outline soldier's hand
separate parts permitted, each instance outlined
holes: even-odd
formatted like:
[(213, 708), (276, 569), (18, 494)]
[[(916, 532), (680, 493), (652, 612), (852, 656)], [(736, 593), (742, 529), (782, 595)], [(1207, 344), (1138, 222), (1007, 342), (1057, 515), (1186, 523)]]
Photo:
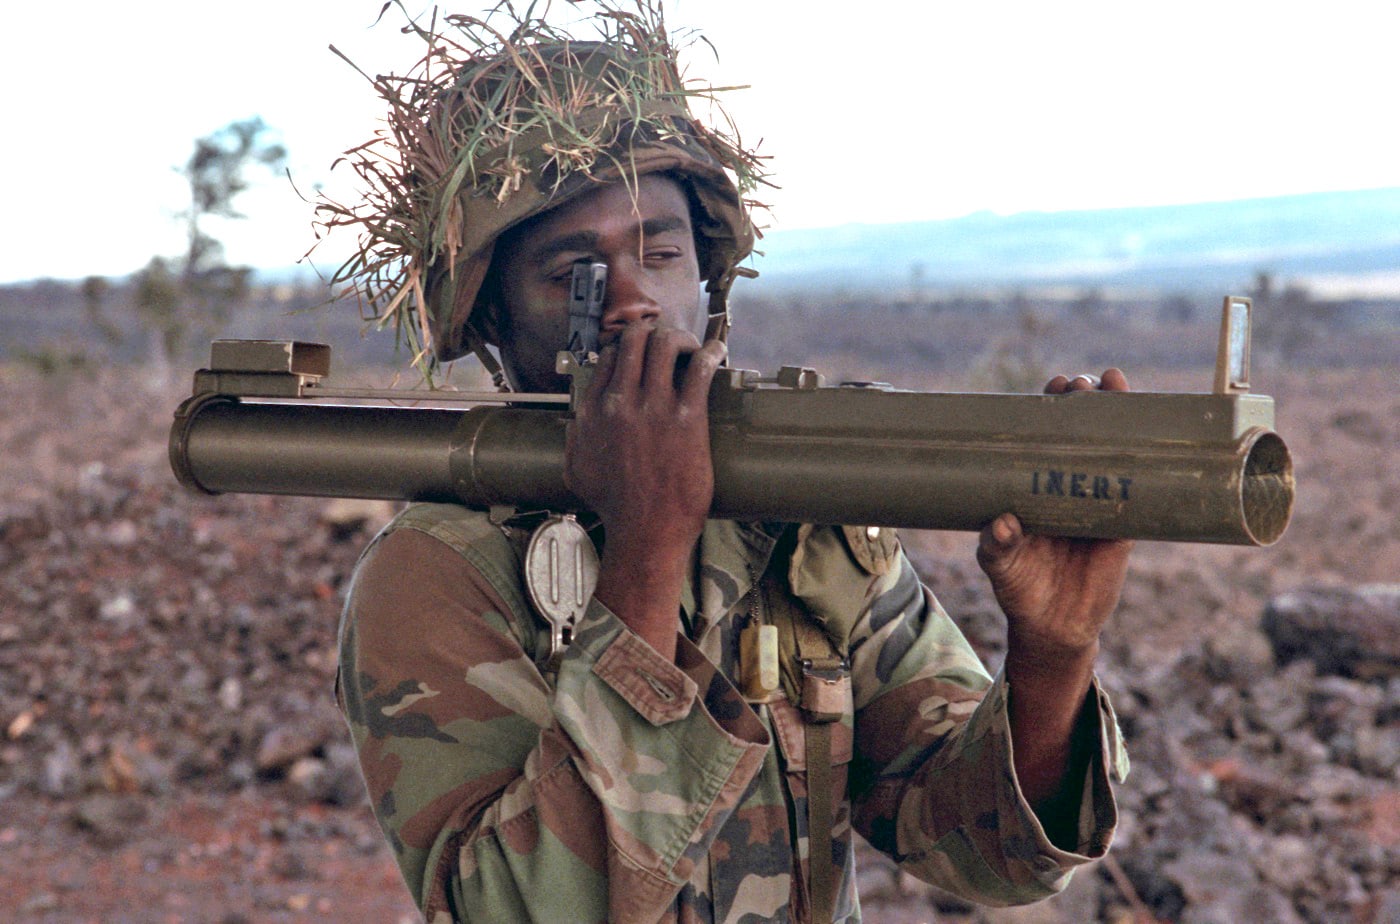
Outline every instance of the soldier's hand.
[[(1028, 535), (1015, 515), (1008, 513), (996, 519), (981, 532), (978, 550), (979, 561), (1008, 620), (1008, 656), (1035, 662), (1057, 663), (1094, 656), (1100, 631), (1116, 606), (1126, 573), (1131, 541), (1078, 539)], [(1044, 387), (1047, 395), (1094, 389), (1106, 391), (1129, 391), (1127, 379), (1119, 369), (1106, 370), (1101, 379), (1090, 376), (1057, 376)]]
[[(702, 530), (712, 502), (714, 480), (709, 441), (708, 394), (711, 380), (727, 352), (723, 342), (711, 341), (701, 345), (691, 333), (645, 321), (632, 322), (602, 348), (594, 376), (566, 430), (564, 484), (601, 518), (606, 535), (596, 596), (664, 655), (673, 650), (678, 599), (693, 547)], [(691, 353), (684, 375), (676, 382), (677, 357)]]

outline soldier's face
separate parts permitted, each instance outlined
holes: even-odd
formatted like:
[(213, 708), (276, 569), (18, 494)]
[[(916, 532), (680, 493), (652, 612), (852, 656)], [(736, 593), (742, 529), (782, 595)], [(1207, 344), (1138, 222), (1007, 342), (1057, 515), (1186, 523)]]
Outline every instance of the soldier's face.
[(583, 259), (604, 263), (609, 267), (601, 339), (604, 344), (629, 323), (640, 322), (687, 330), (702, 338), (706, 319), (700, 293), (697, 257), (687, 197), (677, 182), (669, 177), (651, 175), (640, 177), (635, 196), (620, 182), (599, 187), (512, 231), (499, 242), (495, 258), (500, 268), (503, 309), (499, 336), (503, 365), (517, 391), (568, 391), (568, 379), (554, 373), (555, 355), (568, 345), (568, 297), (573, 262)]

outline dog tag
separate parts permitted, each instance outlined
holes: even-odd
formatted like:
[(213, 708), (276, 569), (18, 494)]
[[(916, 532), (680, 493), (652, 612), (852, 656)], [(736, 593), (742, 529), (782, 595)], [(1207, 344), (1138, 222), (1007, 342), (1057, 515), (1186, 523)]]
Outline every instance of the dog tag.
[(780, 683), (779, 668), (778, 632), (774, 625), (749, 624), (740, 633), (740, 678), (743, 696), (751, 701), (765, 702), (777, 689)]

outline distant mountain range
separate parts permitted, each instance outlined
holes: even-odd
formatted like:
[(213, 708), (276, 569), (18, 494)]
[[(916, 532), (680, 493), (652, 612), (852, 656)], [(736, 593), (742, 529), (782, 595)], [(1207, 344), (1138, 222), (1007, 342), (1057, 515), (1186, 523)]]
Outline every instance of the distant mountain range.
[(1283, 278), (1373, 274), (1400, 270), (1400, 187), (1187, 205), (998, 215), (984, 212), (949, 220), (770, 232), (758, 245), (765, 253), (754, 261), (766, 288), (896, 288), (1028, 285), (1116, 286), (1187, 290), (1237, 285), (1262, 270)]
[[(1115, 287), (1179, 292), (1238, 290), (1262, 271), (1284, 280), (1390, 275), (1383, 286), (1389, 295), (1400, 294), (1400, 191), (1400, 187), (1182, 205), (999, 215), (985, 211), (954, 219), (770, 231), (758, 244), (763, 253), (752, 261), (762, 278), (743, 286), (744, 291), (870, 289), (905, 292), (915, 289), (1038, 287)], [(308, 277), (304, 267), (258, 271), (265, 282)]]

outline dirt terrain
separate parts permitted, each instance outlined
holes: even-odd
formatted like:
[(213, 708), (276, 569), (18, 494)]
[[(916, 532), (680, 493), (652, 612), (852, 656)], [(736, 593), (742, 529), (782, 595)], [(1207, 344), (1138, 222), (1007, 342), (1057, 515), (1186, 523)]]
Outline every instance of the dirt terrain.
[[(344, 584), (359, 550), (390, 510), (307, 499), (191, 496), (175, 486), (164, 461), (166, 431), (180, 388), (153, 382), (139, 369), (46, 375), (14, 364), (0, 366), (0, 434), (7, 453), (0, 481), (0, 920), (99, 922), (411, 921), (417, 919), (361, 794), (357, 767), (332, 699), (335, 630)], [(1339, 665), (1284, 643), (1278, 625), (1324, 590), (1400, 625), (1400, 397), (1393, 364), (1348, 370), (1316, 365), (1264, 367), (1256, 358), (1256, 385), (1279, 400), (1279, 427), (1293, 448), (1300, 487), (1296, 515), (1287, 536), (1271, 550), (1140, 543), (1120, 610), (1106, 634), (1102, 673), (1129, 739), (1134, 771), (1120, 791), (1122, 821), (1112, 860), (1081, 873), (1066, 895), (1029, 909), (976, 909), (898, 874), (870, 855), (861, 878), (866, 919), (876, 922), (1280, 922), (1400, 922), (1400, 663), (1382, 643)], [(974, 561), (971, 533), (905, 533), (911, 557), (993, 666), (999, 660), (999, 618)], [(1138, 389), (1206, 389), (1209, 369), (1135, 372)], [(911, 387), (967, 387), (967, 376), (943, 375), (896, 383)], [(836, 348), (827, 359), (863, 373), (879, 359), (851, 359)], [(1062, 347), (1070, 373), (1097, 360)]]

